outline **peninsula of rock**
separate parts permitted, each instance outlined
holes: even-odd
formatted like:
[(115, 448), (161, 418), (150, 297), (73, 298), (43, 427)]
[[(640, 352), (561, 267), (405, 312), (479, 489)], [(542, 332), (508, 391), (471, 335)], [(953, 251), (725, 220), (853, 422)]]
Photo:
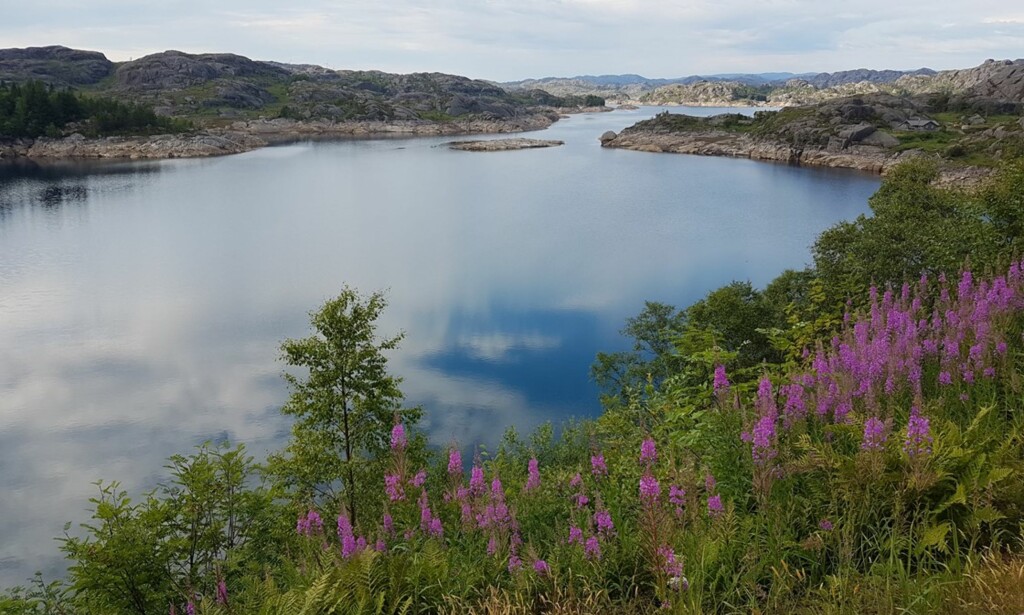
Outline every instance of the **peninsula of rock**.
[(490, 152), (555, 147), (564, 145), (564, 141), (556, 140), (546, 140), (522, 138), (458, 141), (447, 143), (450, 149), (477, 152)]

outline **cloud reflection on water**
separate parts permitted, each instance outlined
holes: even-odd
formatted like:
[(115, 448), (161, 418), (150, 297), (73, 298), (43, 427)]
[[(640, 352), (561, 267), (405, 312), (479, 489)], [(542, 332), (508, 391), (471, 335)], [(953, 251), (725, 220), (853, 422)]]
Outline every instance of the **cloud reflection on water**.
[(601, 150), (596, 136), (639, 119), (619, 112), (557, 123), (546, 135), (567, 141), (563, 148), (481, 155), (436, 148), (444, 139), (295, 144), (221, 159), (25, 172), (0, 167), (0, 261), (0, 490), (0, 585), (19, 582), (36, 568), (59, 569), (53, 538), (66, 520), (83, 521), (93, 480), (118, 479), (135, 494), (161, 480), (165, 458), (211, 438), (245, 442), (257, 458), (282, 444), (289, 423), (277, 412), (287, 393), (277, 358), (281, 340), (308, 334), (308, 313), (347, 283), (364, 291), (388, 289), (389, 305), (379, 324), (381, 334), (408, 333), (390, 364), (410, 402), (427, 409), (424, 427), (434, 443), (493, 444), (508, 424), (526, 431), (546, 420), (597, 411), (596, 392), (586, 373), (596, 351), (617, 349), (619, 327), (649, 299), (683, 305), (734, 277), (763, 283), (785, 266), (801, 266), (814, 235), (830, 223), (862, 213), (876, 178), (741, 161)]

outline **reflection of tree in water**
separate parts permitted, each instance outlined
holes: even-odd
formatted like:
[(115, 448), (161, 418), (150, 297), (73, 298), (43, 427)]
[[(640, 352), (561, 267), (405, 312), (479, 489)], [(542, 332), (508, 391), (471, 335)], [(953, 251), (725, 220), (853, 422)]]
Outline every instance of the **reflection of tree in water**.
[(55, 207), (67, 203), (86, 200), (88, 194), (88, 190), (84, 184), (76, 184), (74, 185), (64, 185), (46, 186), (39, 191), (36, 201), (40, 204), (46, 207)]
[(59, 162), (42, 164), (32, 161), (19, 160), (14, 162), (0, 164), (0, 221), (9, 216), (16, 208), (36, 205), (49, 209), (71, 204), (85, 202), (91, 193), (106, 186), (102, 183), (95, 183), (90, 180), (121, 176), (125, 177), (159, 173), (162, 169), (161, 165), (152, 161), (142, 162)]

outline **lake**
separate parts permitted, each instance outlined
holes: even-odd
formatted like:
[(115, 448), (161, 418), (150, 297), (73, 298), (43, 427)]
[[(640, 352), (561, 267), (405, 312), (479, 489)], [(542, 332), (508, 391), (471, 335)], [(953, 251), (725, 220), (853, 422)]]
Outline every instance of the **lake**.
[[(453, 152), (442, 145), (451, 137), (298, 143), (213, 159), (121, 163), (0, 166), (0, 536), (0, 587), (21, 582), (37, 569), (60, 573), (57, 537), (65, 521), (84, 522), (96, 479), (118, 480), (134, 494), (164, 479), (164, 458), (207, 440), (243, 441), (258, 459), (283, 443), (290, 425), (278, 410), (287, 395), (277, 350), (282, 339), (308, 334), (308, 314), (347, 283), (363, 291), (386, 290), (390, 305), (378, 325), (381, 334), (407, 333), (390, 363), (410, 403), (425, 407), (424, 428), (434, 443), (494, 444), (508, 425), (527, 431), (543, 421), (598, 414), (600, 407), (587, 371), (596, 353), (625, 348), (619, 329), (650, 300), (685, 306), (733, 278), (762, 285), (786, 268), (804, 266), (815, 236), (833, 223), (863, 214), (880, 179), (851, 171), (797, 168), (774, 163), (601, 149), (597, 137), (659, 112), (659, 108), (574, 116), (530, 137), (565, 140), (563, 147), (494, 153)], [(701, 115), (722, 110), (672, 108)]]

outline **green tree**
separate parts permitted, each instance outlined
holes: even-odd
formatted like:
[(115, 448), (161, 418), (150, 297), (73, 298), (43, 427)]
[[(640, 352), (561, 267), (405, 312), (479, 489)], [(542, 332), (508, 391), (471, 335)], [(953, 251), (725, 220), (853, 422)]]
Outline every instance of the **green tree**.
[(271, 458), (270, 470), (283, 481), (296, 499), (310, 503), (318, 500), (328, 505), (344, 503), (353, 526), (357, 519), (357, 502), (381, 497), (378, 489), (371, 493), (371, 479), (379, 479), (380, 464), (388, 451), (390, 430), (396, 416), (408, 425), (419, 419), (420, 409), (401, 409), (400, 379), (388, 374), (386, 352), (396, 348), (403, 335), (380, 339), (376, 332), (377, 320), (386, 306), (385, 296), (380, 291), (365, 297), (346, 286), (339, 296), (328, 301), (310, 317), (315, 334), (307, 338), (286, 340), (281, 347), (284, 360), (291, 366), (308, 370), (306, 377), (284, 374), (293, 391), (282, 412), (296, 417), (291, 439), (283, 454)]
[[(813, 251), (816, 270), (830, 295), (837, 298), (849, 297), (870, 284), (900, 283), (927, 273), (954, 273), (970, 258), (974, 266), (990, 264), (1002, 248), (994, 226), (974, 196), (937, 187), (934, 183), (940, 172), (933, 161), (913, 160), (898, 166), (889, 174), (876, 194), (870, 198), (873, 217), (859, 216), (855, 222), (842, 222), (825, 231), (814, 244)], [(1006, 224), (1013, 225), (1016, 218), (1008, 215)]]
[(638, 390), (649, 381), (657, 386), (678, 368), (678, 358), (675, 354), (674, 340), (679, 336), (686, 323), (685, 314), (669, 304), (647, 301), (641, 313), (627, 320), (621, 334), (633, 340), (632, 350), (612, 353), (598, 353), (590, 375), (605, 393), (614, 396), (624, 396), (630, 390)]
[(779, 313), (750, 282), (736, 281), (710, 292), (706, 297), (687, 308), (686, 313), (689, 328), (711, 332), (718, 345), (725, 350), (737, 352), (739, 364), (744, 367), (753, 366), (763, 361), (777, 362), (781, 360), (763, 330), (785, 324)]

